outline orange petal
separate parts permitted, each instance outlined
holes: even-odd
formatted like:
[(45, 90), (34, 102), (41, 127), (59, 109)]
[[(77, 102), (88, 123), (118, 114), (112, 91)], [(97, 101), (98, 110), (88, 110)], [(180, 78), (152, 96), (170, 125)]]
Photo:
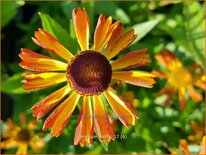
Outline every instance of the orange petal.
[(198, 134), (202, 133), (201, 126), (198, 124), (196, 123), (198, 122), (192, 121), (191, 122), (191, 127), (196, 134)]
[(76, 130), (75, 134), (74, 143), (76, 145), (80, 144), (81, 148), (82, 146), (83, 148), (84, 144), (92, 144), (92, 139), (94, 128), (92, 114), (92, 110), (90, 98), (89, 96), (85, 96), (83, 100), (83, 102), (80, 116)]
[(125, 103), (122, 99), (121, 99), (114, 93), (109, 89), (108, 90), (104, 92), (104, 94), (107, 100), (111, 107), (118, 117), (122, 123), (126, 126), (130, 125), (134, 125), (135, 123), (135, 117), (138, 118), (137, 114), (134, 111), (132, 112)]
[(37, 128), (37, 121), (35, 120), (30, 120), (28, 124), (27, 123), (27, 127), (29, 130), (33, 130)]
[(153, 72), (152, 70), (152, 75), (153, 73), (156, 77), (160, 78), (164, 78), (164, 79), (168, 77), (167, 74), (163, 73), (164, 72), (154, 70)]
[(168, 95), (166, 100), (164, 102), (164, 106), (166, 106), (166, 107), (170, 105), (173, 97), (174, 97), (175, 93), (175, 92), (171, 90), (172, 91), (169, 91), (167, 95)]
[(158, 96), (160, 96), (166, 94), (172, 90), (172, 87), (170, 85), (166, 85), (163, 89), (161, 89), (157, 95)]
[(111, 37), (114, 31), (117, 27), (119, 25), (119, 21), (116, 22), (110, 26), (110, 27), (107, 33), (106, 34), (106, 35), (103, 41), (100, 45), (100, 47), (99, 51), (103, 49), (101, 48), (105, 48), (103, 47), (107, 44)]
[(182, 139), (181, 141), (180, 139), (179, 149), (183, 151), (184, 155), (191, 155), (188, 149), (188, 146), (186, 140)]
[(39, 30), (35, 32), (35, 38), (32, 38), (34, 42), (43, 48), (46, 49), (51, 52), (55, 54), (68, 61), (70, 61), (70, 60), (73, 56), (62, 44), (51, 35), (42, 29), (37, 29)]
[(3, 149), (8, 149), (16, 146), (17, 144), (14, 138), (10, 138), (2, 141), (0, 141), (0, 148)]
[(84, 8), (82, 9), (78, 8), (80, 9), (74, 9), (72, 14), (74, 23), (75, 30), (78, 42), (80, 46), (82, 51), (90, 49), (89, 48), (89, 21), (87, 13), (85, 9)]
[(194, 89), (192, 85), (191, 85), (187, 87), (187, 90), (189, 94), (193, 101), (198, 102), (202, 101), (202, 96), (199, 92)]
[(186, 91), (184, 87), (181, 87), (179, 90), (179, 97), (180, 107), (182, 110), (185, 109), (186, 103), (185, 97), (186, 93)]
[(67, 64), (53, 59), (49, 57), (36, 53), (28, 49), (22, 48), (20, 53), (19, 56), (22, 60), (23, 61), (19, 64), (22, 68), (34, 71), (62, 71), (66, 70), (67, 66)]
[(167, 49), (164, 49), (162, 53), (155, 56), (156, 59), (163, 65), (168, 69), (171, 71), (175, 70), (177, 68), (182, 67), (182, 63), (180, 61), (172, 52)]
[(53, 129), (51, 131), (51, 136), (56, 136), (56, 137), (60, 135), (62, 131), (68, 122), (70, 118), (71, 114), (75, 108), (78, 101), (79, 101), (80, 95), (74, 92), (70, 95), (70, 96), (55, 109), (46, 120), (43, 127), (43, 131), (49, 128)]
[(8, 118), (6, 122), (6, 125), (10, 128), (14, 128), (18, 127), (12, 120), (11, 118)]
[(202, 139), (201, 144), (201, 148), (199, 154), (200, 155), (205, 155), (206, 153), (206, 137), (205, 135)]
[(112, 17), (108, 17), (107, 20), (103, 14), (102, 13), (99, 17), (96, 28), (94, 36), (94, 50), (100, 52), (102, 49), (108, 42), (111, 37), (113, 32), (117, 26), (118, 26), (119, 22), (114, 23), (116, 24), (111, 25), (112, 23)]
[(152, 86), (155, 82), (154, 77), (155, 79), (155, 75), (148, 72), (134, 71), (121, 71), (119, 72), (113, 72), (112, 74), (112, 78), (115, 79), (122, 80), (127, 83), (135, 85), (144, 87), (151, 88)]
[(33, 116), (36, 117), (38, 118), (36, 119), (40, 119), (56, 105), (71, 91), (71, 89), (68, 85), (56, 91), (49, 95), (38, 103), (33, 106), (32, 108), (33, 112)]
[(164, 101), (164, 105), (167, 106), (170, 104), (173, 97), (176, 91), (176, 89), (175, 89), (169, 85), (167, 85), (162, 89), (161, 89), (159, 93), (158, 92), (157, 96), (165, 95), (164, 94), (168, 95), (166, 100)]
[(29, 144), (34, 151), (36, 152), (40, 152), (45, 145), (44, 141), (41, 139), (39, 139), (35, 137), (30, 140)]
[(190, 67), (186, 68), (191, 72), (192, 72), (199, 68), (201, 68), (201, 67), (200, 63), (196, 62), (195, 64)]
[(122, 24), (118, 24), (111, 37), (108, 43), (107, 48), (108, 50), (113, 48), (113, 47), (116, 43), (118, 39), (122, 36), (124, 30), (124, 26)]
[(105, 110), (101, 99), (100, 96), (93, 96), (93, 102), (94, 114), (94, 118), (97, 131), (98, 137), (103, 141), (107, 143), (112, 139), (114, 140), (114, 134), (110, 123), (109, 120), (107, 113)]
[(26, 128), (25, 127), (27, 126), (26, 114), (24, 113), (20, 113), (19, 117), (22, 127)]
[(111, 47), (108, 42), (108, 46), (106, 50), (105, 55), (107, 58), (108, 59), (110, 60), (111, 59), (126, 48), (132, 43), (137, 36), (137, 35), (134, 34), (134, 30), (133, 29), (120, 36), (116, 42), (112, 44), (114, 45)]
[(200, 74), (193, 75), (192, 80), (193, 84), (198, 87), (206, 91), (206, 73), (202, 72), (204, 73), (198, 73)]
[(18, 143), (18, 149), (16, 153), (18, 155), (26, 155), (27, 153), (28, 145), (29, 144), (25, 143), (21, 142), (23, 143)]
[(115, 70), (125, 68), (134, 68), (136, 67), (145, 65), (151, 62), (148, 58), (149, 58), (149, 55), (146, 53), (147, 49), (140, 49), (142, 50), (133, 51), (135, 52), (130, 52), (127, 54), (121, 57), (115, 61), (111, 63), (112, 67), (112, 70)]
[(8, 118), (5, 124), (6, 124), (7, 128), (2, 134), (2, 137), (5, 138), (9, 138), (15, 136), (16, 134), (20, 129), (20, 127), (15, 124), (10, 118)]
[(50, 86), (60, 83), (61, 83), (67, 80), (65, 73), (46, 72), (31, 72), (23, 74), (23, 78), (25, 78), (26, 79), (21, 82), (26, 83), (23, 86), (24, 89), (27, 90), (36, 90), (49, 87)]

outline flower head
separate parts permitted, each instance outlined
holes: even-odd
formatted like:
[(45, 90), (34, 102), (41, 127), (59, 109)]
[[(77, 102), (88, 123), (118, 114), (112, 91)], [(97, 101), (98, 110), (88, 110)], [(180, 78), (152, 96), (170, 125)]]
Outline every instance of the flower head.
[(121, 71), (122, 69), (126, 69), (144, 65), (150, 63), (149, 56), (144, 49), (128, 53), (116, 60), (112, 61), (111, 60), (130, 45), (137, 36), (134, 34), (134, 30), (130, 30), (124, 33), (124, 27), (118, 22), (112, 23), (112, 17), (106, 18), (102, 13), (99, 17), (94, 36), (93, 48), (89, 48), (89, 21), (86, 9), (74, 9), (72, 15), (77, 38), (81, 51), (74, 57), (64, 46), (48, 33), (42, 29), (35, 32), (34, 42), (43, 48), (54, 54), (55, 54), (64, 59), (64, 61), (59, 61), (24, 48), (20, 54), (22, 61), (20, 64), (21, 67), (35, 72), (23, 74), (24, 80), (24, 84), (23, 88), (27, 90), (35, 90), (45, 88), (64, 82), (66, 85), (62, 88), (54, 92), (32, 107), (33, 114), (37, 119), (41, 119), (46, 114), (54, 107), (59, 104), (57, 108), (51, 113), (44, 123), (43, 129), (45, 130), (51, 127), (51, 135), (56, 137), (60, 135), (62, 131), (68, 122), (78, 102), (82, 101), (80, 116), (77, 126), (75, 136), (74, 143), (82, 146), (85, 144), (91, 144), (95, 124), (98, 137), (105, 142), (109, 142), (114, 136), (107, 112), (103, 103), (102, 97), (105, 97), (110, 106), (119, 118), (122, 123), (126, 126), (135, 124), (135, 120), (138, 116), (128, 105), (125, 101), (120, 98), (110, 87), (111, 80), (114, 79), (120, 80), (135, 85), (150, 88), (155, 83), (153, 74), (146, 72), (131, 70), (133, 71)]
[(153, 71), (154, 74), (159, 77), (167, 79), (167, 83), (166, 86), (157, 94), (160, 96), (167, 93), (168, 97), (166, 101), (165, 100), (165, 105), (168, 105), (172, 99), (175, 93), (178, 92), (179, 98), (180, 106), (183, 110), (185, 107), (186, 101), (185, 96), (187, 91), (191, 97), (193, 101), (198, 102), (202, 100), (202, 96), (199, 92), (194, 89), (193, 85), (194, 85), (202, 89), (206, 90), (205, 86), (206, 82), (206, 78), (205, 73), (201, 72), (202, 73), (195, 73), (195, 71), (201, 67), (197, 64), (196, 64), (188, 68), (184, 67), (184, 66), (181, 62), (173, 53), (166, 49), (164, 49), (162, 53), (155, 56), (156, 59), (163, 65), (167, 68), (166, 72), (157, 71)]
[(33, 120), (31, 121), (27, 124), (25, 115), (24, 113), (20, 115), (21, 126), (16, 125), (11, 119), (8, 119), (6, 122), (7, 128), (4, 133), (3, 131), (2, 137), (3, 139), (0, 143), (0, 148), (3, 149), (9, 149), (15, 147), (17, 147), (18, 148), (16, 154), (27, 154), (27, 151), (29, 146), (36, 152), (40, 152), (41, 150), (44, 146), (45, 145), (42, 139), (39, 138), (38, 134), (41, 134), (33, 131), (37, 127), (36, 125), (36, 121)]

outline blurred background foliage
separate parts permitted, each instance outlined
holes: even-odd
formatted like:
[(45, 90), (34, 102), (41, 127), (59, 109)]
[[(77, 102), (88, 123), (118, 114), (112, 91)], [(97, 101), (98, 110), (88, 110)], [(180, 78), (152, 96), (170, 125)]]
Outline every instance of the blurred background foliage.
[[(203, 2), (191, 1), (180, 2), (176, 1), (142, 1), (120, 2), (116, 1), (112, 2), (106, 1), (84, 1), (80, 2), (76, 1), (43, 2), (37, 1), (19, 1), (1, 2), (1, 52), (2, 56), (1, 65), (1, 88), (2, 96), (1, 100), (2, 116), (3, 121), (10, 117), (16, 122), (19, 122), (18, 117), (21, 112), (27, 112), (27, 117), (32, 118), (32, 114), (30, 108), (37, 102), (57, 88), (54, 87), (38, 91), (26, 91), (22, 89), (21, 76), (24, 70), (19, 67), (20, 60), (18, 56), (21, 48), (24, 47), (40, 53), (44, 53), (49, 54), (34, 43), (31, 38), (38, 28), (43, 28), (54, 36), (74, 54), (78, 53), (79, 47), (77, 43), (73, 25), (71, 18), (73, 8), (85, 7), (89, 15), (91, 30), (90, 37), (91, 43), (96, 24), (99, 14), (103, 13), (107, 16), (112, 16), (114, 20), (118, 20), (125, 25), (126, 29), (134, 28), (138, 36), (134, 43), (124, 53), (143, 48), (148, 48), (148, 52), (151, 57), (152, 63), (141, 68), (150, 71), (156, 69), (161, 70), (160, 64), (154, 59), (154, 55), (161, 52), (163, 48), (167, 48), (174, 52), (182, 61), (185, 66), (189, 66), (199, 61), (204, 69), (205, 57), (205, 50), (204, 39), (205, 41), (204, 18), (205, 15)], [(129, 85), (125, 85), (117, 92), (121, 95), (125, 91), (133, 91), (134, 95), (138, 100), (136, 110), (140, 117), (135, 126), (127, 128), (122, 125), (118, 120), (114, 120), (116, 123), (116, 130), (115, 134), (121, 136), (112, 141), (107, 145), (103, 144), (95, 137), (93, 145), (82, 148), (79, 146), (74, 146), (73, 141), (77, 120), (75, 119), (70, 120), (63, 133), (57, 138), (51, 138), (48, 131), (45, 132), (46, 135), (44, 139), (47, 145), (41, 153), (51, 153), (55, 154), (62, 153), (77, 153), (79, 154), (84, 153), (97, 154), (102, 153), (111, 154), (120, 153), (166, 153), (176, 152), (181, 153), (178, 149), (179, 140), (195, 134), (191, 126), (191, 121), (194, 121), (204, 126), (204, 100), (200, 103), (194, 103), (189, 97), (187, 100), (187, 106), (185, 110), (180, 110), (177, 95), (173, 100), (173, 102), (170, 107), (164, 107), (163, 102), (166, 96), (160, 97), (156, 96), (157, 92), (165, 86), (165, 80), (157, 79), (156, 85), (151, 89), (146, 89)], [(189, 143), (189, 150), (194, 153), (198, 153), (199, 143)], [(3, 153), (15, 153), (15, 149), (10, 150), (4, 150)], [(39, 121), (38, 126), (41, 131), (43, 121)], [(78, 114), (78, 109), (73, 113)]]

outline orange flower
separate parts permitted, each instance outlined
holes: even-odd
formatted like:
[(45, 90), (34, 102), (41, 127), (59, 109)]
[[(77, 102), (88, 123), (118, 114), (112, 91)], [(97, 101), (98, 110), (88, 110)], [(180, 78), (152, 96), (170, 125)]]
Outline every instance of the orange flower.
[[(185, 139), (181, 139), (180, 141), (179, 148), (183, 153), (185, 155), (191, 155), (193, 154), (189, 151), (188, 147), (187, 142)], [(205, 136), (201, 138), (203, 139), (202, 140), (200, 144), (201, 146), (200, 145), (199, 155), (205, 155), (206, 153), (206, 147), (205, 149), (206, 143), (206, 137), (205, 139), (206, 136)]]
[[(133, 106), (131, 107), (137, 108), (138, 106), (138, 101), (139, 103), (138, 99), (135, 98), (135, 95), (133, 91), (123, 91), (123, 93), (119, 96), (123, 98), (123, 100), (124, 100), (131, 105)], [(124, 84), (124, 82), (120, 81), (116, 82), (118, 83), (114, 83), (109, 86), (112, 87), (114, 90), (118, 91)]]
[(191, 122), (191, 128), (193, 129), (194, 133), (193, 135), (189, 135), (188, 138), (189, 140), (195, 143), (198, 143), (199, 144), (201, 140), (204, 135), (204, 125), (200, 124), (196, 123), (198, 122), (192, 121)]
[(171, 52), (166, 49), (165, 48), (161, 54), (155, 56), (155, 57), (160, 63), (166, 67), (168, 71), (164, 73), (159, 71), (153, 71), (153, 73), (161, 78), (163, 78), (167, 79), (167, 83), (165, 87), (158, 93), (158, 96), (160, 96), (167, 93), (168, 97), (166, 101), (165, 100), (165, 105), (169, 105), (175, 93), (178, 92), (179, 96), (179, 100), (181, 109), (185, 108), (186, 101), (185, 96), (187, 91), (191, 97), (193, 101), (198, 102), (202, 100), (202, 96), (199, 92), (194, 89), (193, 85), (194, 85), (202, 89), (206, 90), (205, 86), (206, 82), (206, 78), (205, 73), (201, 72), (202, 73), (195, 74), (194, 72), (195, 70), (201, 67), (197, 64), (196, 64), (188, 68), (185, 68), (178, 58)]
[(191, 153), (190, 153), (188, 148), (187, 141), (185, 139), (181, 139), (183, 140), (180, 140), (179, 149), (182, 150), (183, 154), (186, 155), (191, 155)]
[(22, 154), (20, 155), (27, 154), (28, 146), (29, 146), (36, 152), (40, 152), (42, 148), (43, 148), (45, 144), (42, 139), (41, 140), (38, 136), (39, 133), (34, 132), (34, 130), (37, 126), (36, 125), (36, 121), (33, 120), (31, 121), (27, 124), (26, 122), (26, 118), (25, 114), (21, 114), (20, 116), (21, 126), (17, 126), (11, 119), (8, 119), (6, 122), (7, 128), (4, 133), (3, 131), (2, 138), (6, 140), (4, 140), (0, 142), (0, 148), (3, 149), (9, 149), (14, 147), (18, 147), (16, 154)]
[(133, 91), (124, 91), (121, 95), (124, 100), (131, 105), (133, 106), (131, 107), (137, 108), (138, 106), (138, 99), (135, 98), (135, 95)]
[(95, 124), (98, 137), (105, 142), (109, 142), (114, 136), (105, 107), (102, 101), (102, 97), (105, 97), (111, 107), (118, 116), (121, 122), (126, 126), (135, 124), (135, 118), (138, 118), (137, 114), (121, 99), (117, 95), (109, 86), (112, 79), (121, 80), (134, 85), (150, 88), (155, 83), (153, 74), (146, 72), (131, 70), (133, 71), (121, 71), (121, 69), (130, 68), (144, 65), (150, 62), (146, 49), (131, 52), (116, 60), (110, 61), (114, 57), (128, 47), (134, 40), (137, 36), (134, 34), (134, 30), (130, 30), (125, 33), (123, 32), (124, 28), (119, 22), (112, 23), (112, 17), (105, 18), (105, 17), (102, 13), (99, 17), (94, 36), (94, 45), (92, 49), (89, 48), (89, 21), (87, 13), (84, 9), (73, 9), (73, 18), (77, 39), (81, 49), (81, 51), (78, 55), (74, 56), (59, 42), (55, 38), (45, 31), (41, 29), (35, 32), (34, 42), (50, 52), (64, 59), (64, 61), (59, 61), (24, 48), (20, 54), (22, 61), (20, 64), (21, 67), (29, 70), (34, 71), (23, 75), (25, 79), (23, 88), (27, 90), (35, 90), (49, 87), (60, 83), (65, 82), (66, 86), (54, 92), (32, 107), (33, 115), (39, 120), (62, 100), (66, 98), (49, 116), (44, 123), (43, 130), (51, 128), (51, 136), (59, 136), (69, 120), (78, 102), (82, 101), (82, 107), (75, 135), (74, 142), (75, 145), (80, 144), (82, 147), (85, 144), (91, 144)]

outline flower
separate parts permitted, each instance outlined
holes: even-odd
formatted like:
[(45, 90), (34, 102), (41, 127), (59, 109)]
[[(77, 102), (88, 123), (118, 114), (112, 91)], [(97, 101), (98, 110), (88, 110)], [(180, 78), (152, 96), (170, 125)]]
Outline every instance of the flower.
[(202, 100), (202, 96), (199, 92), (194, 89), (193, 85), (194, 85), (202, 89), (206, 90), (205, 86), (206, 82), (206, 78), (205, 73), (201, 72), (202, 73), (193, 73), (199, 69), (200, 67), (197, 63), (192, 66), (188, 68), (184, 67), (183, 65), (177, 57), (170, 51), (166, 49), (164, 49), (162, 53), (155, 56), (156, 59), (163, 65), (167, 68), (167, 72), (155, 71), (152, 72), (157, 76), (161, 78), (167, 79), (167, 83), (165, 87), (158, 93), (158, 96), (160, 96), (167, 93), (168, 97), (166, 101), (165, 100), (165, 105), (169, 105), (175, 93), (178, 92), (179, 96), (179, 100), (181, 109), (185, 108), (186, 101), (185, 96), (187, 91), (191, 97), (193, 101), (198, 102)]
[(4, 140), (0, 142), (0, 148), (3, 149), (9, 149), (14, 147), (18, 147), (16, 154), (27, 154), (28, 146), (29, 146), (36, 152), (40, 152), (41, 150), (45, 145), (45, 144), (42, 139), (40, 139), (38, 135), (41, 133), (34, 132), (34, 129), (36, 129), (36, 122), (35, 120), (31, 120), (27, 125), (26, 118), (26, 117), (24, 113), (23, 112), (20, 116), (20, 118), (21, 126), (16, 125), (11, 119), (7, 119), (6, 123), (7, 127), (7, 128), (4, 133), (3, 131), (2, 138), (6, 140)]
[(133, 107), (136, 108), (138, 107), (138, 101), (139, 103), (138, 99), (135, 98), (135, 96), (134, 91), (130, 91), (132, 90), (128, 91), (124, 91), (121, 95), (123, 99)]
[(84, 144), (91, 144), (95, 124), (98, 137), (101, 140), (108, 143), (112, 139), (114, 139), (114, 134), (110, 125), (108, 115), (103, 104), (102, 97), (105, 97), (107, 101), (122, 123), (126, 126), (135, 124), (135, 119), (139, 116), (130, 108), (126, 102), (119, 98), (113, 90), (109, 86), (111, 79), (121, 80), (134, 85), (150, 88), (155, 83), (154, 78), (155, 77), (152, 73), (139, 71), (119, 71), (122, 69), (140, 66), (150, 63), (149, 56), (146, 52), (146, 49), (139, 50), (129, 53), (114, 61), (110, 60), (129, 46), (137, 36), (135, 35), (133, 30), (123, 33), (124, 28), (118, 21), (112, 24), (112, 17), (106, 18), (102, 13), (99, 17), (94, 36), (94, 45), (92, 49), (89, 48), (89, 21), (87, 13), (84, 9), (78, 8), (80, 9), (74, 9), (72, 14), (77, 40), (82, 51), (74, 57), (70, 51), (69, 51), (58, 41), (48, 33), (42, 29), (35, 32), (35, 37), (33, 41), (43, 48), (65, 60), (66, 61), (60, 61), (34, 52), (28, 49), (23, 48), (20, 54), (22, 61), (20, 65), (22, 68), (34, 71), (23, 75), (25, 79), (23, 88), (27, 90), (35, 90), (49, 87), (60, 83), (65, 82), (66, 86), (54, 92), (32, 107), (33, 115), (39, 119), (40, 119), (62, 100), (65, 99), (49, 116), (44, 123), (43, 130), (51, 128), (51, 136), (59, 136), (69, 120), (78, 102), (82, 103), (80, 115), (75, 134), (74, 144), (84, 146)]
[[(185, 155), (191, 155), (193, 154), (189, 151), (187, 141), (185, 139), (181, 139), (180, 141), (179, 148), (183, 153)], [(200, 141), (200, 146), (199, 155), (205, 155), (206, 153), (206, 148), (205, 150), (206, 142), (206, 137), (205, 139), (206, 136), (203, 136), (201, 142)]]
[(205, 129), (204, 125), (194, 121), (191, 121), (191, 127), (194, 132), (194, 134), (193, 135), (189, 135), (188, 138), (188, 139), (194, 143), (200, 143), (201, 140), (204, 135), (204, 127)]
[[(127, 91), (123, 91), (121, 95), (119, 96), (122, 97), (124, 101), (125, 101), (131, 105), (133, 106), (131, 107), (137, 108), (138, 106), (138, 101), (139, 103), (138, 99), (135, 98), (135, 94), (134, 91), (129, 90)], [(120, 81), (116, 82), (118, 83), (114, 83), (110, 85), (114, 90), (118, 91), (124, 84), (124, 82)]]
[(191, 155), (191, 154), (188, 148), (187, 141), (185, 139), (181, 139), (180, 141), (179, 148), (183, 153), (185, 155)]

